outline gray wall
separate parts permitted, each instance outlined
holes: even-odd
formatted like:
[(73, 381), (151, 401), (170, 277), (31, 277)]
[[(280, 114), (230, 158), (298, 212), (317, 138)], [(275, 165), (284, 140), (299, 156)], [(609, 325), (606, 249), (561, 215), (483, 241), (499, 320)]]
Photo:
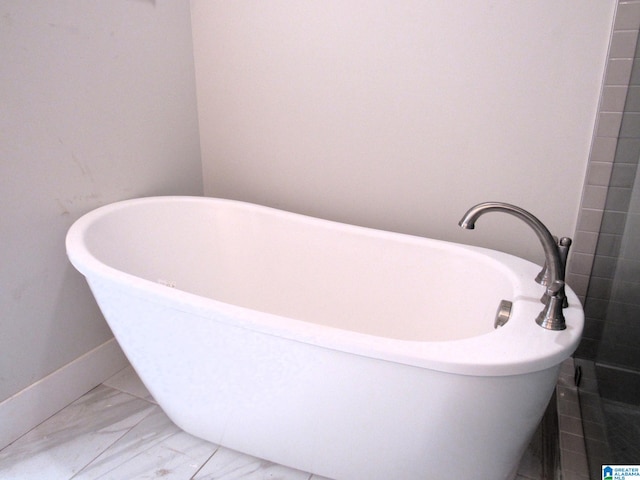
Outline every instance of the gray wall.
[(121, 199), (159, 194), (202, 194), (202, 187), (189, 8), (188, 0), (112, 0), (108, 1), (60, 0), (3, 0), (0, 4), (0, 197), (3, 208), (0, 218), (0, 402), (111, 338), (111, 334), (81, 277), (66, 260), (63, 237), (71, 223), (82, 214), (98, 206)]

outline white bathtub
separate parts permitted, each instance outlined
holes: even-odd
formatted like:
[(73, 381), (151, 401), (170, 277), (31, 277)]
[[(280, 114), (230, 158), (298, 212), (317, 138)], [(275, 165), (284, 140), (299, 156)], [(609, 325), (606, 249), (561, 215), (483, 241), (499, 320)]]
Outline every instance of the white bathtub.
[[(553, 392), (560, 363), (577, 348), (584, 315), (575, 294), (567, 288), (566, 331), (547, 331), (536, 324), (543, 288), (533, 281), (540, 268), (527, 261), (495, 251), (335, 223), (250, 204), (213, 198), (161, 197), (125, 201), (100, 208), (77, 220), (67, 235), (67, 251), (72, 264), (84, 274), (112, 330), (138, 374), (168, 416), (185, 431), (215, 443), (271, 461), (335, 479), (348, 480), (458, 478), (476, 480), (511, 479)], [(502, 298), (513, 302), (512, 315), (506, 326), (494, 330), (494, 316)]]

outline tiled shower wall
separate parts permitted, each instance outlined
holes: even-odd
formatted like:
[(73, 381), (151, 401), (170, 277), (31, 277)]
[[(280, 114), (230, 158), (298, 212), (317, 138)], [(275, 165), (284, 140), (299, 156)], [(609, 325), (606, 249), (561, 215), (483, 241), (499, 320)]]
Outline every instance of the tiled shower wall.
[[(628, 403), (638, 404), (640, 393), (640, 319), (640, 183), (638, 164), (640, 145), (640, 68), (635, 66), (632, 74), (616, 157), (614, 162), (611, 183), (603, 217), (603, 230), (612, 231), (609, 235), (615, 239), (606, 250), (598, 243), (593, 270), (593, 278), (604, 279), (615, 269), (613, 280), (605, 281), (599, 286), (609, 298), (605, 320), (596, 358), (596, 365), (601, 393), (604, 397)], [(591, 296), (602, 292), (593, 290), (589, 287), (586, 304), (591, 303)], [(640, 42), (636, 55), (636, 64), (640, 63)], [(615, 255), (618, 261), (612, 262), (609, 255)]]
[[(616, 321), (616, 301), (619, 313), (624, 313), (627, 319), (632, 317), (628, 309), (635, 309), (636, 319), (640, 310), (639, 301), (629, 303), (628, 283), (614, 289), (614, 275), (618, 268), (618, 276), (626, 270), (628, 279), (640, 283), (639, 279), (632, 280), (633, 265), (638, 265), (640, 254), (637, 247), (625, 253), (621, 251), (623, 234), (626, 228), (638, 228), (637, 214), (634, 226), (626, 220), (634, 218), (629, 210), (640, 152), (640, 61), (634, 63), (634, 58), (639, 55), (636, 47), (640, 25), (640, 0), (620, 1), (617, 9), (596, 130), (594, 137), (571, 262), (568, 267), (567, 280), (584, 302), (586, 319), (583, 339), (575, 356), (595, 360), (599, 349), (604, 355), (607, 350), (603, 334), (607, 330), (607, 338), (616, 338), (616, 343), (629, 336), (628, 321)], [(609, 331), (619, 323), (620, 332)], [(635, 255), (635, 260), (626, 261), (629, 254)], [(624, 260), (617, 262), (621, 252)]]

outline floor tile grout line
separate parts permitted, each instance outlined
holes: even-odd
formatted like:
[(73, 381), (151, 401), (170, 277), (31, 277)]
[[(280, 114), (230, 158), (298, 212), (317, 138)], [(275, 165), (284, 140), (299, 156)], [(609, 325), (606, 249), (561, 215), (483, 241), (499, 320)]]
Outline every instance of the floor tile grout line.
[(46, 422), (63, 411), (88, 394), (94, 390), (100, 387), (104, 387), (112, 389), (116, 391), (122, 391), (103, 384), (99, 384), (92, 388), (84, 394), (69, 403), (56, 411), (21, 435), (8, 444), (1, 448), (0, 449), (0, 453), (7, 449), (20, 440), (24, 437), (40, 427)]
[(87, 394), (103, 385), (99, 384), (94, 387), (79, 397), (75, 399), (71, 402), (59, 409), (18, 437), (11, 442), (0, 449), (0, 453), (7, 449), (27, 435), (61, 412), (67, 408), (71, 405), (79, 400)]
[[(85, 470), (103, 454), (110, 448), (123, 438), (132, 430), (151, 414), (154, 410), (152, 407), (147, 414), (142, 417), (139, 421), (134, 424), (129, 428), (121, 435), (107, 446), (99, 453), (80, 469), (67, 480), (71, 480), (76, 477), (80, 474)], [(136, 399), (141, 399), (136, 396), (113, 387), (107, 385), (101, 384), (101, 386), (105, 387), (111, 390), (125, 394), (132, 397)]]
[[(137, 452), (134, 456), (125, 458), (127, 462), (138, 457), (145, 454), (150, 450), (154, 448), (165, 441), (172, 436), (176, 435), (177, 432), (174, 432), (169, 435), (164, 436), (160, 439), (155, 440), (155, 441), (148, 445), (142, 450)], [(139, 422), (135, 425), (130, 428), (126, 433), (104, 450), (86, 466), (81, 470), (85, 470), (110, 448), (123, 438), (128, 433), (132, 430), (152, 413), (146, 416)], [(104, 476), (121, 467), (123, 464), (118, 464), (113, 467), (108, 471), (101, 474), (100, 477), (104, 477)]]
[(195, 478), (205, 466), (215, 455), (219, 450), (220, 448), (219, 444), (218, 446), (217, 444), (215, 449), (212, 453), (202, 464), (192, 476), (191, 476), (189, 480), (195, 480)]
[[(148, 398), (142, 397), (117, 387), (108, 385), (104, 385), (113, 389), (142, 400), (159, 409), (162, 410), (160, 406), (156, 402), (148, 400)], [(197, 475), (214, 456), (219, 450), (220, 446), (212, 443), (215, 447), (214, 451), (211, 454), (198, 468), (196, 472), (191, 476), (189, 480), (194, 480)], [(127, 433), (134, 428), (141, 422), (149, 416), (147, 415), (132, 427)], [(91, 463), (92, 463), (110, 447), (107, 447), (104, 451), (99, 454)], [(88, 468), (89, 464), (82, 468), (84, 469)], [(152, 413), (150, 411), (149, 415)], [(140, 455), (141, 453), (137, 454)]]
[[(149, 400), (147, 398), (139, 396), (115, 386), (105, 385), (110, 388), (116, 390), (144, 401), (156, 407), (161, 409), (157, 403)], [(191, 476), (189, 480), (194, 480), (197, 475), (214, 456), (219, 450), (220, 446), (212, 443), (215, 447), (214, 451), (211, 454), (198, 468), (196, 472)], [(83, 470), (87, 468), (92, 463), (110, 447), (107, 447), (104, 451), (99, 454), (91, 463), (82, 468)], [(143, 417), (136, 425), (132, 426), (130, 430), (134, 428), (148, 416)]]

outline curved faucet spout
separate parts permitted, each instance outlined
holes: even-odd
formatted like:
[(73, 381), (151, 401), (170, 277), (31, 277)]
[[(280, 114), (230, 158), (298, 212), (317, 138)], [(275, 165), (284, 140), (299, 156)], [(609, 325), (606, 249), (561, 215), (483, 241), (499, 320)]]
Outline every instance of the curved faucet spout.
[(466, 229), (474, 229), (476, 220), (483, 214), (496, 211), (510, 214), (522, 220), (533, 229), (541, 243), (545, 254), (545, 259), (548, 270), (549, 282), (547, 289), (547, 299), (545, 307), (536, 321), (545, 328), (555, 330), (561, 330), (566, 328), (562, 311), (562, 305), (565, 296), (564, 287), (564, 270), (557, 244), (553, 236), (542, 222), (529, 212), (517, 206), (501, 202), (487, 202), (476, 205), (468, 210), (459, 222), (459, 226)]
[(529, 212), (517, 206), (500, 202), (485, 202), (477, 205), (468, 210), (459, 223), (459, 226), (466, 229), (475, 229), (475, 223), (480, 216), (486, 213), (494, 211), (498, 211), (510, 214), (519, 218), (533, 229), (541, 243), (545, 254), (545, 260), (549, 269), (550, 282), (557, 280), (563, 280), (564, 274), (558, 253), (557, 246), (553, 236), (542, 222)]

